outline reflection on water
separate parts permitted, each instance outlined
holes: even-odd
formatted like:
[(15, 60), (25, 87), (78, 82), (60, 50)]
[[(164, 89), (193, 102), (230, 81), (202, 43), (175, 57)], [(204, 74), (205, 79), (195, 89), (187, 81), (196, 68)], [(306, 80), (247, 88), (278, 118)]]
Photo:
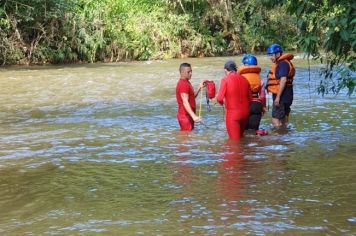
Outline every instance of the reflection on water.
[[(203, 111), (203, 118), (208, 126), (198, 125), (193, 133), (180, 133), (175, 114), (176, 110), (174, 90), (178, 77), (178, 67), (182, 60), (172, 60), (147, 63), (126, 63), (52, 67), (10, 68), (1, 70), (0, 111), (0, 235), (42, 235), (49, 234), (72, 235), (100, 234), (105, 235), (159, 234), (167, 235), (208, 234), (227, 235), (252, 234), (316, 235), (320, 234), (355, 235), (356, 200), (355, 171), (355, 98), (342, 96), (322, 98), (312, 93), (318, 82), (316, 69), (312, 70), (310, 82), (307, 69), (298, 68), (295, 89), (295, 100), (292, 108), (290, 128), (283, 135), (270, 130), (270, 114), (262, 119), (262, 126), (270, 131), (270, 135), (259, 137), (249, 134), (239, 143), (228, 143), (221, 106), (214, 106), (211, 112)], [(218, 81), (223, 74), (222, 66), (226, 58), (208, 58), (204, 59), (187, 59), (193, 66), (193, 82), (194, 88), (203, 79)], [(261, 58), (264, 74), (269, 64)]]

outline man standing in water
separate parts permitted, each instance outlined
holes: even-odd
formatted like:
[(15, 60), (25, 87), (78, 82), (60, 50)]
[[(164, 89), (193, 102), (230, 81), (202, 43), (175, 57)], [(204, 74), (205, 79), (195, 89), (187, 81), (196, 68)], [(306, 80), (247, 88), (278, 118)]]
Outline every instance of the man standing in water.
[(260, 73), (262, 68), (258, 66), (257, 59), (254, 55), (247, 54), (243, 56), (242, 63), (244, 64), (238, 68), (238, 73), (247, 79), (250, 85), (251, 90), (253, 99), (250, 105), (250, 110), (249, 108), (250, 114), (248, 124), (248, 129), (256, 130), (256, 134), (265, 134), (263, 130), (259, 130), (260, 122), (263, 115), (266, 109), (266, 105), (265, 90), (264, 86), (261, 81)]
[(192, 74), (192, 69), (190, 64), (186, 63), (181, 63), (179, 70), (180, 74), (180, 78), (177, 84), (176, 89), (176, 98), (178, 106), (178, 110), (177, 117), (181, 130), (182, 131), (190, 131), (194, 129), (194, 123), (201, 122), (201, 118), (196, 115), (196, 105), (195, 98), (199, 93), (204, 86), (203, 81), (199, 86), (197, 91), (195, 94), (193, 87), (190, 82)]
[(291, 110), (290, 107), (293, 101), (293, 79), (295, 74), (295, 70), (293, 65), (291, 62), (294, 56), (288, 53), (287, 54), (283, 54), (281, 46), (277, 44), (273, 44), (268, 47), (267, 52), (273, 64), (272, 65), (268, 77), (267, 87), (267, 91), (273, 93), (272, 123), (275, 128), (279, 128), (283, 126), (287, 126), (288, 122), (289, 115)]
[(244, 77), (235, 72), (237, 71), (235, 62), (231, 61), (227, 61), (224, 66), (225, 74), (226, 76), (221, 80), (218, 94), (215, 99), (222, 105), (225, 103), (226, 112), (226, 116), (225, 120), (228, 134), (231, 140), (238, 140), (242, 137), (245, 130), (247, 126), (249, 115), (249, 107), (252, 100), (252, 95), (249, 83)]

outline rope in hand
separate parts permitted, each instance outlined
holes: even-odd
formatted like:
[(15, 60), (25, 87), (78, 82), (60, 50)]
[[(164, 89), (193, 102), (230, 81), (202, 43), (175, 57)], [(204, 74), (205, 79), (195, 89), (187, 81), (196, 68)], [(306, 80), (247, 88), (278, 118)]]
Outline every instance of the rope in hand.
[(200, 102), (198, 116), (201, 117), (202, 104), (202, 100), (203, 88), (201, 88), (200, 94), (201, 92), (200, 97)]

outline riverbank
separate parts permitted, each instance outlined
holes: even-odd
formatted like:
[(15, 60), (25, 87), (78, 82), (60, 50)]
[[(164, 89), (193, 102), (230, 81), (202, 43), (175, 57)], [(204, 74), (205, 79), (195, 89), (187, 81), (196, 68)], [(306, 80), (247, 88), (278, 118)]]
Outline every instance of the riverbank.
[[(247, 51), (263, 51), (266, 46), (273, 42), (283, 42), (283, 46), (287, 49), (296, 49), (295, 44), (296, 39), (294, 22), (282, 20), (291, 17), (286, 11), (286, 7), (281, 5), (271, 9), (269, 6), (252, 2), (218, 2), (214, 1), (202, 2), (180, 1), (180, 5), (173, 1), (143, 0), (132, 1), (126, 0), (118, 1), (106, 0), (102, 1), (96, 0), (84, 3), (80, 0), (59, 3), (54, 0), (49, 0), (42, 4), (37, 1), (31, 0), (23, 2), (5, 0), (1, 6), (0, 17), (0, 65), (13, 64), (46, 64), (92, 62), (115, 62), (129, 60), (144, 60), (211, 56), (234, 55)], [(283, 33), (273, 27), (278, 22), (283, 22)], [(263, 17), (263, 27), (258, 23), (262, 21), (256, 13), (261, 13)]]
[[(92, 64), (96, 65), (109, 64), (147, 64), (164, 61), (179, 60), (183, 60), (181, 61), (188, 60), (186, 61), (197, 59), (222, 58), (226, 58), (227, 61), (230, 58), (236, 61), (238, 66), (244, 54), (240, 54), (238, 55), (225, 56), (215, 57), (196, 57), (174, 58), (170, 58), (162, 60), (159, 59), (155, 60), (127, 60), (115, 62), (106, 61), (102, 62), (92, 62), (94, 63), (86, 62), (64, 63), (59, 63), (53, 64), (49, 63), (39, 64), (13, 64), (4, 66), (0, 66), (0, 69), (21, 68), (30, 68), (53, 67), (64, 67), (68, 66), (69, 67), (73, 66), (88, 65)], [(308, 59), (305, 53), (294, 51), (288, 51), (284, 53), (292, 53), (294, 56), (294, 61), (297, 61), (299, 67), (304, 67), (320, 65), (318, 66), (322, 66), (318, 60)], [(254, 54), (258, 59), (258, 61), (264, 65), (270, 63), (269, 57), (263, 52), (259, 52)]]

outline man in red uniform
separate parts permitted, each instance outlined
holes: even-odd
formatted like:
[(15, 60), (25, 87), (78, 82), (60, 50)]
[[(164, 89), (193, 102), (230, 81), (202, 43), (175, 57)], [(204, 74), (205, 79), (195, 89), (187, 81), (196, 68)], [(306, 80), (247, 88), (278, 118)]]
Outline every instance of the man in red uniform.
[(201, 118), (195, 114), (196, 110), (196, 105), (195, 98), (199, 93), (203, 86), (203, 82), (200, 84), (196, 93), (194, 93), (194, 89), (189, 80), (191, 79), (192, 73), (192, 69), (190, 64), (186, 63), (182, 63), (179, 68), (180, 74), (180, 78), (177, 84), (176, 89), (176, 97), (178, 108), (177, 118), (182, 131), (190, 131), (194, 129), (194, 123), (201, 122)]
[(252, 100), (252, 95), (249, 83), (245, 78), (237, 73), (236, 64), (232, 61), (227, 61), (224, 66), (225, 74), (226, 76), (221, 80), (218, 94), (216, 99), (222, 106), (225, 102), (226, 116), (225, 120), (228, 134), (231, 140), (238, 140), (242, 137), (245, 130), (247, 126), (249, 115), (249, 107)]

